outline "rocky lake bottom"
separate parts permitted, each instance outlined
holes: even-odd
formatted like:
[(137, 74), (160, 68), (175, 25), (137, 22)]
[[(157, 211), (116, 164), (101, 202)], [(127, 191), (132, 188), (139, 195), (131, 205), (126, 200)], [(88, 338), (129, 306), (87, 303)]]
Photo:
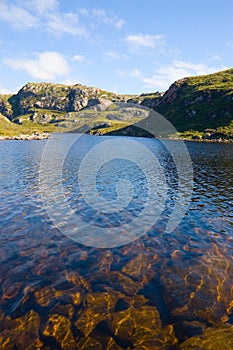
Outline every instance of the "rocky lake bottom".
[[(232, 257), (233, 241), (233, 144), (185, 142), (193, 165), (193, 191), (188, 210), (180, 224), (171, 233), (164, 230), (167, 220), (177, 196), (177, 174), (170, 156), (158, 140), (135, 138), (137, 142), (150, 149), (162, 166), (168, 187), (164, 210), (155, 224), (143, 235), (123, 246), (100, 248), (81, 244), (72, 240), (59, 231), (45, 210), (39, 182), (40, 163), (46, 140), (29, 142), (13, 140), (1, 142), (0, 177), (0, 215), (1, 219), (0, 238), (0, 349), (112, 349), (136, 349), (140, 350), (167, 349), (232, 349), (233, 339), (233, 261)], [(64, 192), (70, 205), (83, 220), (99, 227), (118, 227), (138, 214), (142, 208), (147, 192), (143, 169), (138, 169), (135, 164), (117, 159), (101, 168), (98, 180), (98, 189), (109, 201), (116, 198), (115, 183), (121, 177), (130, 181), (135, 189), (131, 206), (120, 215), (105, 217), (97, 214), (81, 199), (77, 181), (80, 162), (90, 149), (103, 142), (116, 138), (85, 135), (73, 144), (66, 156), (63, 168), (63, 184)], [(62, 134), (54, 140), (54, 149), (67, 142), (69, 135)], [(181, 141), (167, 141), (174, 150)], [(93, 233), (94, 239), (98, 233), (97, 229)], [(120, 141), (125, 138), (115, 137)]]

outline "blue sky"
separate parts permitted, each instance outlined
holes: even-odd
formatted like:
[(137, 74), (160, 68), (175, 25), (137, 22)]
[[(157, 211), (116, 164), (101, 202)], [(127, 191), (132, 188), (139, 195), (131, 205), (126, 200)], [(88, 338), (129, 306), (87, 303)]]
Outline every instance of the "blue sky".
[(45, 81), (69, 84), (75, 84), (79, 83), (121, 93), (137, 93), (158, 91), (165, 91), (173, 81), (186, 76), (204, 74), (233, 67), (233, 3), (229, 0), (124, 0), (16, 0), (0, 0), (0, 93), (15, 92), (28, 82)]

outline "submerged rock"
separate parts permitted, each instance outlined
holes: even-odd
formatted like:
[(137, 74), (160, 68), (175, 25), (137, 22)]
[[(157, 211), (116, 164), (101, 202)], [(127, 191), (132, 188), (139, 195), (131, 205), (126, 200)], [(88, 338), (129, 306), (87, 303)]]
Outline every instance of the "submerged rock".
[(76, 322), (75, 321), (75, 325), (79, 331), (80, 330), (85, 336), (86, 337), (90, 335), (90, 334), (98, 324), (100, 322), (106, 319), (106, 316), (99, 313), (97, 313), (91, 309), (86, 309), (80, 314)]
[(113, 314), (113, 315), (110, 321), (110, 329), (113, 331), (114, 335), (121, 339), (121, 341), (129, 344), (135, 349), (167, 349), (177, 343), (178, 341), (174, 333), (172, 325), (169, 325), (163, 328), (162, 326), (159, 313), (155, 307), (149, 306), (144, 306), (137, 309), (131, 307), (126, 310)]
[(191, 350), (189, 349), (197, 350), (201, 349), (202, 350), (217, 350), (221, 349), (228, 350), (232, 350), (233, 340), (233, 325), (229, 324), (225, 324), (210, 328), (210, 327), (205, 330), (202, 335), (198, 336), (198, 335), (190, 338), (188, 339), (180, 345), (180, 349), (183, 350)]
[[(172, 316), (176, 330), (182, 337), (186, 336), (190, 336), (196, 333), (198, 328), (203, 328), (203, 322), (206, 328), (210, 324), (214, 325), (220, 322), (226, 322), (232, 311), (231, 305), (233, 297), (232, 283), (229, 277), (233, 275), (233, 265), (232, 260), (225, 254), (224, 249), (221, 249), (214, 243), (206, 255), (200, 256), (198, 260), (186, 259), (183, 261), (176, 261), (171, 265), (165, 265), (162, 269), (161, 277), (162, 287), (165, 302)], [(194, 326), (193, 322), (199, 322), (201, 321), (202, 325)]]
[(82, 350), (104, 350), (104, 349), (101, 343), (97, 340), (91, 337), (87, 337), (80, 340), (77, 345), (77, 349)]
[(87, 336), (94, 330), (98, 323), (110, 317), (116, 305), (117, 301), (120, 297), (120, 293), (112, 292), (114, 293), (100, 292), (96, 292), (98, 293), (87, 294), (84, 301), (85, 307), (80, 313), (74, 325), (80, 330)]
[(148, 280), (154, 277), (155, 273), (155, 272), (152, 268), (152, 261), (154, 260), (151, 260), (149, 255), (147, 254), (139, 253), (136, 257), (131, 260), (122, 268), (122, 272), (127, 275), (134, 279), (138, 280), (139, 279), (144, 279), (146, 278)]
[(42, 349), (43, 343), (39, 340), (40, 317), (35, 311), (32, 310), (25, 315), (19, 318), (12, 320), (8, 316), (4, 321), (4, 330), (0, 334), (0, 350), (23, 349)]
[(77, 349), (76, 343), (75, 339), (71, 330), (71, 321), (67, 318), (58, 314), (54, 314), (49, 316), (48, 320), (43, 330), (43, 335), (47, 337), (53, 337), (60, 345), (62, 349), (67, 350)]

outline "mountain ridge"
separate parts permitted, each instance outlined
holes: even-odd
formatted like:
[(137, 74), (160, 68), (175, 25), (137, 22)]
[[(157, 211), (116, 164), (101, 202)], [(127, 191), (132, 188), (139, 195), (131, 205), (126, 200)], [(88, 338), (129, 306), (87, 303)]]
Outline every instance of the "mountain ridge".
[[(140, 121), (143, 116), (135, 112), (119, 116), (114, 110), (116, 104), (133, 104), (146, 107), (160, 113), (173, 124), (182, 137), (194, 139), (233, 139), (233, 68), (219, 72), (200, 76), (188, 77), (175, 81), (166, 92), (144, 93), (137, 95), (118, 94), (93, 87), (84, 86), (80, 84), (70, 85), (41, 82), (42, 83), (27, 83), (15, 95), (0, 95), (0, 113), (12, 123), (33, 131), (37, 128), (43, 131), (53, 132), (56, 128), (59, 131), (67, 131), (80, 128), (84, 124), (88, 126), (91, 132), (104, 134), (118, 130), (122, 130)], [(2, 119), (0, 125), (0, 135), (4, 133), (4, 127), (1, 127)]]

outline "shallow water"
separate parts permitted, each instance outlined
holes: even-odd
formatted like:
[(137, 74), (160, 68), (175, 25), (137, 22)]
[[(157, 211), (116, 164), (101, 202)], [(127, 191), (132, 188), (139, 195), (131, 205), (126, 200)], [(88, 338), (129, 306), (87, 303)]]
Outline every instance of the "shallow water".
[[(126, 192), (117, 192), (116, 184), (122, 179), (131, 183), (131, 201), (124, 209), (113, 213), (100, 212), (86, 203), (81, 194), (78, 175), (80, 165), (88, 151), (107, 140), (117, 139), (120, 143), (129, 138), (84, 136), (71, 146), (63, 164), (62, 185), (65, 198), (72, 212), (88, 224), (89, 236), (87, 245), (74, 241), (62, 233), (64, 227), (72, 226), (66, 216), (56, 222), (46, 213), (43, 193), (46, 189), (47, 200), (58, 182), (53, 172), (56, 166), (56, 159), (48, 163), (49, 187), (41, 189), (39, 178), (40, 163), (46, 141), (1, 141), (0, 146), (0, 216), (1, 220), (0, 247), (1, 264), (0, 269), (0, 349), (187, 349), (191, 349), (191, 343), (205, 349), (219, 349), (219, 343), (225, 349), (230, 349), (233, 341), (233, 263), (232, 259), (233, 237), (233, 144), (185, 142), (191, 157), (194, 174), (194, 188), (188, 211), (174, 232), (166, 232), (165, 228), (177, 198), (178, 185), (176, 165), (160, 141), (140, 138), (134, 140), (151, 150), (161, 166), (164, 174), (155, 174), (151, 163), (144, 162), (144, 170), (132, 161), (118, 158), (106, 163), (100, 170), (96, 179), (97, 191), (111, 207), (111, 201), (115, 201), (120, 193), (128, 199)], [(166, 199), (156, 210), (162, 209), (158, 221), (154, 220), (154, 208), (148, 211), (146, 220), (152, 221), (151, 228), (143, 235), (137, 235), (138, 226), (134, 226), (130, 232), (125, 232), (125, 236), (132, 235), (131, 243), (112, 247), (106, 243), (106, 248), (98, 248), (98, 242), (104, 229), (120, 228), (138, 216), (145, 206), (149, 189), (145, 173), (156, 180), (155, 204), (164, 194), (164, 180), (166, 185)], [(53, 141), (55, 151), (69, 142), (71, 135), (56, 135)], [(86, 166), (86, 186), (92, 191), (91, 169)], [(179, 141), (168, 141), (174, 151), (179, 151)]]

